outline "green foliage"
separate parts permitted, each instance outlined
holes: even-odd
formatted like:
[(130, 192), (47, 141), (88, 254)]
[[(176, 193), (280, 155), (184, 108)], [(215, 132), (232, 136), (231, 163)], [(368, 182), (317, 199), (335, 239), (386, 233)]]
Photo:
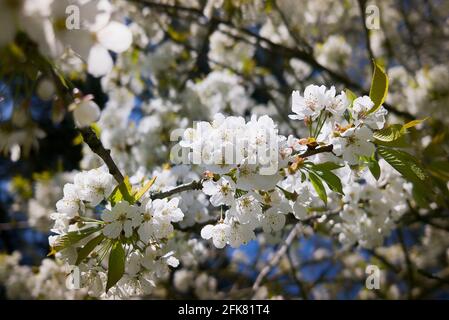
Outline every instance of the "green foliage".
[(313, 172), (322, 180), (326, 183), (331, 190), (338, 193), (343, 194), (342, 185), (339, 177), (335, 175), (332, 171), (342, 168), (344, 166), (337, 164), (333, 162), (324, 162), (326, 163), (314, 164), (308, 165)]
[(141, 197), (149, 190), (156, 180), (157, 177), (154, 177), (149, 181), (136, 193), (134, 197), (136, 202), (137, 201), (140, 200)]
[(380, 130), (374, 131), (373, 137), (375, 138), (374, 143), (385, 146), (403, 148), (408, 147), (408, 144), (404, 136), (410, 132), (407, 130), (427, 120), (427, 118), (420, 120), (415, 120), (407, 123), (403, 125), (398, 124), (394, 124), (386, 127)]
[(376, 157), (372, 157), (370, 158), (366, 158), (366, 161), (369, 169), (374, 178), (377, 180), (380, 178), (381, 170), (378, 161), (374, 158)]
[(327, 194), (324, 186), (320, 178), (314, 173), (309, 171), (309, 179), (317, 193), (321, 200), (327, 205)]
[(51, 249), (52, 249), (49, 255), (52, 255), (68, 247), (72, 246), (90, 235), (100, 230), (100, 225), (90, 226), (76, 231), (72, 231), (58, 238), (53, 245)]
[(424, 205), (424, 199), (430, 199), (432, 192), (432, 187), (429, 183), (428, 175), (425, 170), (416, 158), (406, 152), (381, 146), (377, 150), (379, 155), (383, 158), (407, 180), (413, 184), (414, 188), (414, 194), (415, 198), (420, 205)]
[(316, 164), (312, 166), (313, 169), (317, 171), (330, 171), (339, 169), (343, 167), (345, 167), (344, 166), (337, 164), (333, 162), (326, 162), (324, 163)]
[(110, 196), (108, 200), (110, 201), (112, 206), (115, 206), (115, 204), (123, 200), (127, 201), (128, 203), (133, 204), (135, 203), (135, 199), (132, 195), (132, 187), (129, 181), (129, 177), (127, 176), (126, 175), (123, 182), (116, 187)]
[(108, 266), (108, 275), (106, 288), (106, 292), (118, 282), (122, 277), (124, 273), (125, 269), (126, 254), (122, 244), (116, 241), (112, 247), (109, 257)]
[(100, 234), (94, 238), (89, 241), (85, 246), (79, 249), (77, 255), (77, 259), (75, 265), (79, 265), (83, 260), (87, 258), (92, 251), (102, 242), (104, 238), (104, 234)]
[(398, 139), (405, 134), (406, 134), (406, 130), (402, 125), (398, 124), (396, 124), (388, 126), (381, 130), (375, 131), (373, 135), (376, 140), (384, 142), (390, 142), (394, 141)]
[(346, 92), (346, 96), (351, 103), (351, 107), (353, 102), (357, 97), (357, 95), (355, 93), (348, 89), (346, 89), (345, 94)]
[(411, 121), (403, 125), (404, 130), (405, 129), (408, 129), (416, 126), (424, 122), (430, 118), (428, 117), (427, 117), (423, 119), (419, 119)]
[(388, 90), (388, 85), (389, 83), (388, 78), (383, 68), (378, 65), (375, 61), (373, 61), (374, 67), (374, 72), (373, 74), (369, 96), (374, 103), (373, 108), (368, 113), (373, 113), (377, 111), (381, 106), (384, 102), (386, 98)]

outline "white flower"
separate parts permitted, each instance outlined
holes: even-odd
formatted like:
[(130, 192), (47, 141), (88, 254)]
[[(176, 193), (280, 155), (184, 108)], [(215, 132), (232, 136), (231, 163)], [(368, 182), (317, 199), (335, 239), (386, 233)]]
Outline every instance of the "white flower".
[(320, 113), (325, 107), (328, 99), (326, 95), (326, 87), (324, 86), (308, 85), (304, 92), (304, 98), (299, 91), (293, 91), (292, 96), (292, 111), (296, 114), (288, 116), (292, 119), (302, 120), (309, 116), (313, 121), (318, 117)]
[(216, 225), (207, 225), (201, 229), (201, 236), (202, 238), (207, 240), (212, 238), (214, 246), (220, 249), (224, 247), (229, 240), (231, 228), (228, 224), (220, 223)]
[(184, 216), (183, 212), (178, 207), (179, 202), (179, 198), (174, 198), (169, 201), (165, 198), (166, 199), (157, 199), (152, 202), (153, 214), (155, 218), (162, 220), (166, 220), (170, 222), (178, 222), (182, 220)]
[(302, 220), (306, 218), (307, 216), (307, 208), (299, 201), (295, 201), (293, 205), (293, 213), (296, 219), (297, 218), (298, 220)]
[(71, 218), (75, 216), (83, 207), (83, 205), (79, 197), (79, 189), (76, 185), (72, 184), (66, 184), (63, 189), (64, 197), (56, 203), (56, 206), (58, 213), (62, 213), (66, 215)]
[(172, 256), (168, 257), (166, 261), (168, 265), (174, 268), (177, 268), (175, 267), (179, 266), (179, 262), (180, 263), (178, 259), (176, 257)]
[(123, 230), (124, 234), (127, 238), (132, 235), (133, 229), (139, 225), (142, 219), (139, 211), (137, 207), (131, 205), (125, 201), (121, 201), (114, 206), (111, 210), (106, 209), (101, 215), (106, 224), (103, 230), (103, 233), (106, 237), (114, 239), (119, 237)]
[(332, 85), (331, 89), (328, 90), (326, 94), (328, 98), (327, 101), (326, 110), (332, 113), (333, 115), (342, 116), (343, 114), (349, 106), (350, 102), (347, 97), (345, 93), (345, 92), (342, 91), (339, 95), (335, 96), (336, 92), (334, 87)]
[(252, 194), (247, 194), (235, 200), (235, 204), (231, 208), (229, 211), (229, 214), (236, 217), (240, 223), (244, 223), (245, 224), (249, 223), (253, 226), (257, 226), (260, 216), (262, 213), (262, 209), (261, 204), (257, 200)]
[(157, 199), (153, 201), (150, 198), (146, 199), (142, 205), (145, 208), (142, 217), (143, 222), (138, 229), (138, 233), (141, 241), (148, 243), (151, 238), (159, 239), (166, 238), (174, 231), (173, 225), (170, 222), (178, 222), (182, 220), (184, 216), (183, 212), (178, 208), (179, 200), (177, 197), (168, 201), (165, 199)]
[(127, 26), (116, 21), (111, 20), (112, 9), (111, 4), (108, 0), (92, 1), (84, 1), (76, 4), (80, 10), (80, 29), (67, 29), (64, 24), (66, 18), (66, 9), (68, 5), (72, 4), (70, 0), (53, 1), (51, 8), (51, 15), (54, 26), (54, 30), (51, 35), (54, 39), (57, 54), (61, 53), (65, 47), (69, 47), (79, 55), (87, 64), (89, 73), (97, 77), (104, 76), (112, 70), (113, 62), (108, 50), (118, 53), (124, 52), (131, 46), (132, 40), (132, 34)]
[(213, 206), (230, 205), (234, 202), (234, 198), (235, 184), (230, 177), (223, 176), (216, 182), (210, 180), (203, 182), (203, 192), (206, 194), (211, 196), (210, 201)]
[(373, 139), (373, 132), (369, 128), (365, 127), (358, 128), (354, 127), (356, 128), (351, 128), (342, 133), (340, 137), (335, 139), (334, 143), (334, 151), (338, 156), (342, 155), (344, 161), (351, 165), (357, 164), (360, 156), (366, 156), (371, 157), (375, 150), (375, 147), (369, 140)]
[(368, 116), (368, 112), (374, 107), (374, 102), (367, 96), (362, 96), (364, 97), (359, 97), (354, 100), (353, 102), (352, 111), (352, 115), (357, 125), (359, 122), (363, 122), (363, 118), (364, 119)]
[(365, 124), (374, 130), (379, 130), (383, 128), (385, 124), (386, 120), (386, 116), (389, 112), (382, 106), (375, 112), (370, 114), (364, 121)]
[(237, 248), (241, 246), (243, 244), (247, 244), (247, 243), (255, 238), (255, 234), (252, 227), (248, 224), (242, 224), (238, 222), (235, 222), (231, 224), (231, 228), (229, 236), (229, 243), (233, 248)]
[(73, 103), (69, 106), (69, 110), (73, 110), (73, 114), (76, 125), (80, 128), (89, 126), (93, 123), (99, 120), (100, 116), (100, 109), (97, 104), (89, 98), (81, 99), (81, 101)]
[(285, 215), (274, 210), (268, 209), (262, 216), (261, 222), (264, 232), (268, 233), (275, 232), (279, 231), (284, 227), (286, 219)]
[(114, 177), (106, 171), (106, 167), (102, 167), (100, 168), (91, 170), (87, 172), (82, 172), (76, 175), (74, 179), (75, 183), (79, 188), (80, 192), (80, 197), (85, 201), (89, 202), (92, 207), (97, 205), (111, 194), (115, 186)]

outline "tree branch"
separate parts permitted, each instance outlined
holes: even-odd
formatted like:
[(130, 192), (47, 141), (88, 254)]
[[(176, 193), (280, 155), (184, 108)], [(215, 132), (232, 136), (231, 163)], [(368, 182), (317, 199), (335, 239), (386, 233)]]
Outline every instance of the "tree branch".
[(83, 138), (85, 143), (89, 146), (91, 150), (101, 158), (107, 166), (110, 173), (118, 183), (120, 186), (124, 181), (124, 177), (120, 171), (112, 158), (110, 154), (110, 150), (105, 149), (101, 141), (96, 134), (89, 126), (85, 128), (80, 128), (79, 130)]
[[(186, 18), (179, 15), (179, 11), (191, 16), (189, 18), (195, 18), (196, 22), (204, 26), (213, 21), (215, 23), (225, 25), (233, 29), (253, 38), (267, 46), (269, 50), (289, 58), (299, 58), (317, 70), (327, 73), (330, 77), (346, 86), (347, 88), (352, 89), (362, 94), (368, 94), (368, 91), (358, 84), (354, 82), (344, 75), (338, 73), (322, 65), (309, 53), (298, 48), (292, 48), (272, 42), (272, 41), (252, 31), (245, 28), (236, 26), (232, 21), (226, 20), (216, 17), (211, 17), (211, 19), (207, 19), (204, 15), (202, 11), (196, 8), (177, 5), (170, 5), (157, 3), (147, 0), (129, 0), (129, 1), (161, 11), (167, 14), (172, 14), (179, 19)], [(416, 118), (408, 112), (399, 110), (384, 102), (384, 107), (389, 111), (397, 115), (412, 120)], [(228, 32), (222, 31), (222, 32), (238, 41), (249, 41), (242, 37)]]
[(193, 190), (198, 190), (202, 189), (202, 185), (204, 181), (203, 179), (197, 181), (193, 181), (189, 183), (177, 186), (170, 190), (164, 192), (154, 193), (150, 195), (151, 200), (158, 199), (162, 199), (173, 195), (179, 193), (186, 191)]
[(368, 52), (369, 57), (371, 61), (375, 61), (375, 57), (371, 46), (369, 34), (369, 31), (367, 27), (365, 22), (366, 20), (366, 14), (365, 10), (366, 0), (358, 0), (358, 4), (360, 11), (362, 22), (363, 27), (365, 35), (366, 48)]
[(301, 229), (301, 224), (297, 223), (292, 229), (286, 238), (284, 242), (272, 258), (268, 263), (261, 271), (257, 277), (252, 287), (253, 291), (257, 291), (259, 289), (262, 282), (265, 277), (271, 270), (273, 268), (279, 263), (281, 259), (286, 253), (288, 248), (292, 243), (298, 235)]

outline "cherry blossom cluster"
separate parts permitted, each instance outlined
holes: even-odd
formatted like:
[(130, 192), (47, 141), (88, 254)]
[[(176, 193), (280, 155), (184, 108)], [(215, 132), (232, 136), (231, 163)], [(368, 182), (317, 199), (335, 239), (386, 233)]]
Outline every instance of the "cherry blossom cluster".
[(212, 122), (198, 122), (194, 128), (188, 128), (184, 133), (179, 145), (189, 151), (187, 159), (180, 159), (190, 163), (197, 164), (205, 170), (218, 174), (228, 173), (233, 170), (238, 188), (246, 190), (273, 187), (280, 178), (278, 171), (287, 161), (287, 156), (293, 150), (288, 147), (286, 138), (278, 134), (277, 126), (271, 118), (267, 116), (258, 117), (254, 116), (247, 123), (243, 117), (226, 117), (221, 114), (216, 114)]
[[(100, 168), (81, 172), (74, 176), (74, 183), (69, 183), (64, 186), (64, 196), (56, 203), (57, 211), (50, 216), (55, 221), (52, 231), (56, 234), (49, 237), (50, 244), (57, 256), (73, 267), (76, 266), (81, 272), (81, 286), (87, 288), (90, 295), (100, 297), (123, 297), (150, 293), (155, 286), (158, 278), (163, 278), (167, 276), (168, 266), (177, 267), (180, 261), (173, 256), (177, 248), (171, 238), (174, 230), (172, 223), (180, 222), (184, 217), (184, 213), (178, 208), (179, 198), (151, 200), (148, 196), (135, 203), (122, 199), (115, 203), (116, 191), (116, 183), (105, 167)], [(126, 257), (125, 271), (118, 284), (110, 288), (106, 288), (107, 274), (108, 270), (107, 257), (111, 254), (109, 250), (115, 243), (120, 243), (128, 253)], [(82, 256), (81, 248), (94, 243), (87, 255)]]
[(386, 120), (387, 111), (382, 105), (376, 112), (370, 112), (374, 107), (374, 102), (367, 96), (357, 97), (352, 102), (345, 92), (338, 94), (333, 86), (329, 90), (324, 86), (309, 85), (304, 91), (304, 96), (300, 95), (299, 91), (294, 91), (292, 95), (292, 111), (295, 113), (289, 117), (293, 119), (303, 120), (309, 128), (311, 135), (315, 137), (318, 143), (330, 144), (333, 145), (333, 150), (336, 156), (341, 156), (345, 163), (352, 165), (358, 164), (361, 156), (371, 157), (375, 149), (373, 142), (373, 130), (378, 130), (383, 128)]
[[(292, 136), (286, 137), (278, 135), (276, 126), (269, 116), (254, 117), (248, 122), (239, 117), (226, 117), (218, 113), (212, 122), (202, 122), (184, 132), (180, 145), (190, 151), (188, 159), (207, 172), (202, 191), (209, 196), (211, 205), (220, 208), (219, 223), (206, 225), (201, 232), (202, 238), (211, 239), (217, 248), (222, 248), (227, 244), (237, 247), (254, 239), (256, 230), (274, 234), (283, 228), (290, 212), (299, 220), (307, 219), (316, 209), (325, 208), (324, 213), (340, 212), (341, 222), (333, 227), (344, 244), (358, 242), (361, 246), (370, 247), (380, 244), (406, 209), (406, 199), (410, 198), (410, 188), (400, 176), (391, 174), (392, 169), (386, 162), (382, 162), (382, 169), (391, 173), (382, 182), (376, 181), (365, 165), (365, 159), (373, 157), (375, 150), (373, 132), (384, 128), (387, 111), (381, 106), (373, 112), (374, 103), (368, 96), (351, 97), (345, 92), (337, 93), (334, 87), (309, 85), (302, 96), (298, 90), (292, 93), (292, 119), (303, 121), (310, 134), (308, 139), (299, 139)], [(312, 180), (314, 173), (302, 169), (306, 160), (300, 156), (310, 147), (315, 148), (332, 145), (332, 152), (312, 154), (307, 160), (309, 164), (332, 163), (337, 177), (343, 185), (340, 192), (329, 186), (325, 186), (327, 204), (323, 207), (322, 198)], [(251, 152), (253, 147), (261, 147), (265, 154), (270, 154), (276, 169), (270, 176), (259, 172), (260, 166)], [(370, 217), (374, 209), (366, 204), (383, 205), (382, 214), (377, 214), (375, 220)], [(375, 200), (367, 201), (377, 189)], [(364, 175), (360, 177), (359, 168), (365, 168)], [(354, 210), (360, 210), (359, 214), (348, 214)]]

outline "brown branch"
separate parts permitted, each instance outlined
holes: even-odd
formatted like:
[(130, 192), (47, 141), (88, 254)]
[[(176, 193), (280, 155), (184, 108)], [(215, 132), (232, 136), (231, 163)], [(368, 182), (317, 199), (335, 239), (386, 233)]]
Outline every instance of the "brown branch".
[(202, 189), (203, 179), (202, 179), (198, 181), (193, 181), (189, 183), (177, 186), (170, 190), (162, 192), (156, 193), (151, 194), (150, 197), (152, 200), (157, 199), (162, 199), (173, 195), (182, 192), (192, 190), (198, 190)]
[(306, 151), (298, 156), (302, 157), (300, 158), (305, 158), (318, 154), (328, 152), (332, 152), (333, 150), (333, 145), (328, 145), (318, 148), (314, 149), (310, 148)]
[(107, 166), (110, 173), (115, 179), (120, 186), (124, 181), (124, 177), (120, 171), (112, 158), (110, 154), (110, 150), (106, 149), (103, 145), (101, 141), (96, 134), (89, 126), (85, 128), (80, 128), (79, 130), (83, 138), (85, 143), (89, 146), (91, 150), (101, 158)]

